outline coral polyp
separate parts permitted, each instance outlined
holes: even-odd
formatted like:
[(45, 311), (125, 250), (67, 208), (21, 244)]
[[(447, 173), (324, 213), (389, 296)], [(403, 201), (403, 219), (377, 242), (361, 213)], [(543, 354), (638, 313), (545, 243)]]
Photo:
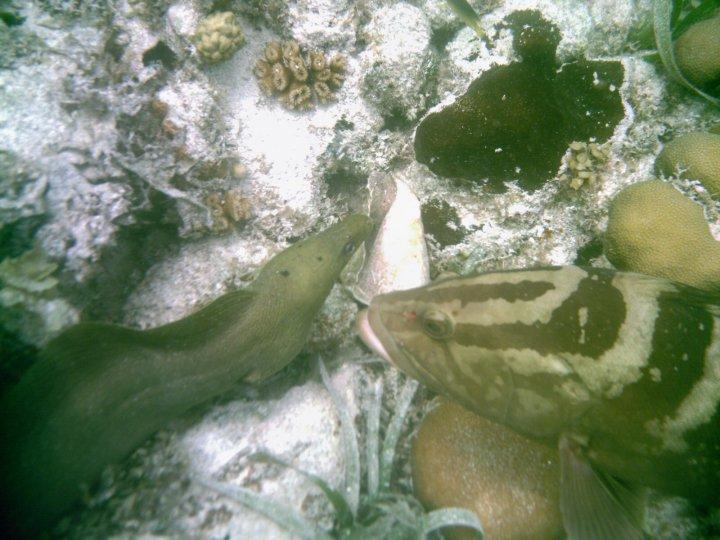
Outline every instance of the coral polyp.
[(272, 41), (267, 44), (263, 55), (256, 63), (254, 71), (262, 90), (268, 95), (277, 95), (283, 106), (291, 110), (312, 109), (318, 102), (323, 104), (333, 99), (335, 94), (343, 83), (347, 66), (345, 56), (337, 54), (328, 60), (322, 52), (316, 50), (305, 52), (297, 41), (290, 40), (285, 42)]
[(216, 63), (230, 58), (243, 43), (245, 39), (242, 29), (233, 13), (228, 11), (211, 14), (200, 22), (193, 37), (199, 56), (208, 63)]

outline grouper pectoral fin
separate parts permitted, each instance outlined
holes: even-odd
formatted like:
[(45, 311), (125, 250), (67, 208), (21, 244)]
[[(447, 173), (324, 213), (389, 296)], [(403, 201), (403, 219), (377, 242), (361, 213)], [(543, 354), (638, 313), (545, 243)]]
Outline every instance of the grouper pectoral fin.
[(644, 536), (642, 529), (645, 504), (645, 490), (628, 487), (625, 483), (595, 469), (582, 454), (580, 444), (568, 436), (562, 436), (559, 443), (561, 470), (560, 504), (564, 527), (569, 540), (642, 540)]

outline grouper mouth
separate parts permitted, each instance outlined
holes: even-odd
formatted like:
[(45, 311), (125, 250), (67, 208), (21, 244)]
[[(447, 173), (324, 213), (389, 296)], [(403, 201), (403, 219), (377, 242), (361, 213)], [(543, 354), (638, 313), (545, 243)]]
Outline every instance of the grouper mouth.
[(371, 325), (370, 320), (370, 308), (359, 311), (356, 327), (359, 336), (368, 348), (389, 363), (394, 364), (385, 347)]
[(385, 327), (381, 319), (380, 308), (376, 305), (371, 303), (369, 307), (361, 311), (358, 315), (356, 326), (357, 331), (364, 343), (375, 353), (392, 365), (413, 377), (418, 378), (417, 370), (414, 368), (414, 364), (401, 344), (397, 343), (392, 335)]

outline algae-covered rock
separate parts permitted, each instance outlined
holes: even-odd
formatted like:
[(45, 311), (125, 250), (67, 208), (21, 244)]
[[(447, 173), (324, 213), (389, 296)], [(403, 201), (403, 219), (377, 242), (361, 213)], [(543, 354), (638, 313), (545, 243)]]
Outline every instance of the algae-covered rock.
[(535, 11), (522, 11), (511, 14), (507, 19), (514, 33), (513, 46), (523, 61), (492, 67), (471, 83), (466, 93), (440, 111), (429, 114), (416, 129), (414, 145), (416, 159), (440, 176), (478, 181), (488, 178), (493, 185), (518, 178), (522, 187), (534, 189), (556, 174), (562, 158), (570, 142), (591, 140), (601, 144), (609, 138), (624, 115), (622, 103), (618, 90), (624, 78), (621, 63), (580, 60), (569, 62), (558, 68), (554, 54), (559, 40), (557, 28)]
[[(412, 448), (412, 470), (415, 493), (426, 507), (437, 508), (451, 506), (467, 508), (477, 513), (488, 539), (554, 539), (563, 531), (559, 506), (559, 466), (555, 449), (530, 440), (507, 428), (480, 417), (451, 402), (444, 401), (441, 405), (429, 413), (424, 419)], [(445, 531), (446, 538), (458, 539), (473, 538), (470, 529), (454, 529)]]
[(605, 254), (612, 264), (621, 269), (665, 278), (708, 290), (720, 290), (720, 243), (713, 238), (701, 207), (684, 196), (668, 184), (658, 180), (651, 180), (634, 184), (620, 192), (611, 203), (607, 230), (605, 234)]
[(720, 84), (720, 15), (716, 17), (699, 22), (689, 27), (675, 42), (675, 55), (678, 66), (686, 77), (696, 85), (710, 88)]
[(232, 12), (219, 12), (210, 15), (200, 22), (193, 37), (199, 56), (208, 63), (215, 63), (227, 59), (244, 43), (244, 35), (241, 27)]
[(682, 175), (687, 178), (700, 181), (712, 196), (720, 196), (720, 134), (700, 132), (693, 132), (678, 136), (666, 145), (658, 156), (656, 162), (656, 166), (661, 173), (669, 176), (682, 171)]

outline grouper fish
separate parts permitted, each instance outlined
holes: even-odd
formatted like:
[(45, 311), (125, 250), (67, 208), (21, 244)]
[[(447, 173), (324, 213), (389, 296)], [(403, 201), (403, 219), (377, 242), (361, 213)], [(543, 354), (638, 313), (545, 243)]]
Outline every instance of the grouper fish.
[(720, 503), (720, 296), (655, 277), (603, 269), (568, 266), (488, 273), (439, 281), (424, 287), (376, 296), (357, 321), (361, 337), (375, 352), (411, 376), (483, 416), (559, 449), (561, 468), (561, 509), (568, 538), (591, 539), (642, 538), (643, 485), (684, 497), (706, 508)]
[(98, 477), (105, 466), (121, 460), (149, 436), (189, 408), (222, 393), (241, 380), (252, 382), (269, 377), (287, 365), (303, 348), (313, 320), (346, 263), (373, 228), (368, 217), (355, 214), (320, 233), (296, 243), (268, 261), (248, 288), (225, 294), (202, 309), (176, 322), (144, 331), (109, 324), (83, 323), (73, 326), (49, 343), (19, 383), (0, 399), (0, 508), (3, 525), (13, 528), (13, 535), (32, 536), (58, 519)]

